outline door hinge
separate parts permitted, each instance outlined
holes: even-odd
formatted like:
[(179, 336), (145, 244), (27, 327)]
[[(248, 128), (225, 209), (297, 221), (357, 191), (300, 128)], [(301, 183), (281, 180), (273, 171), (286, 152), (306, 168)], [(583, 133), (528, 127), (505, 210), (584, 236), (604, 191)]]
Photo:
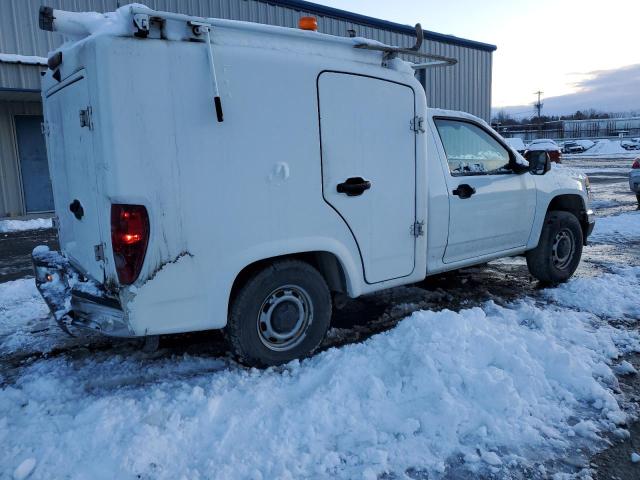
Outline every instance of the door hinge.
[(414, 222), (414, 223), (411, 227), (411, 234), (415, 237), (419, 237), (424, 235), (424, 222)]
[(49, 136), (50, 128), (49, 130), (49, 125), (47, 121), (43, 121), (41, 124), (41, 131), (44, 136)]
[(101, 243), (99, 244), (94, 246), (94, 250), (95, 258), (96, 261), (103, 261), (105, 260), (104, 249), (104, 245), (105, 244)]
[(88, 127), (90, 131), (91, 130), (93, 129), (92, 116), (92, 108), (93, 107), (89, 106), (85, 109), (83, 109), (79, 111), (80, 126), (83, 127)]
[(423, 124), (425, 119), (421, 116), (417, 116), (417, 114), (410, 122), (411, 130), (415, 132), (416, 134), (423, 133), (425, 132)]

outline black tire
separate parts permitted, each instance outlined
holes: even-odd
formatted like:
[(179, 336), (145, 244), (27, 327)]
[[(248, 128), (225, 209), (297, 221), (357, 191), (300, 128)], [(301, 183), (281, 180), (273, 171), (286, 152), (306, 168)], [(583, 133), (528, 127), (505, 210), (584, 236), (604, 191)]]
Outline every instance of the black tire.
[(541, 282), (554, 284), (567, 281), (574, 273), (580, 262), (583, 245), (583, 234), (581, 226), (576, 216), (571, 213), (562, 211), (552, 211), (547, 213), (543, 226), (538, 246), (526, 253), (527, 265), (531, 274)]
[(637, 195), (636, 193), (636, 197), (638, 204), (639, 209), (640, 207), (640, 193), (638, 193)]
[(232, 353), (244, 364), (255, 367), (265, 367), (283, 364), (295, 359), (310, 355), (322, 343), (330, 324), (332, 309), (331, 296), (325, 280), (317, 270), (305, 262), (294, 260), (283, 260), (274, 263), (251, 276), (241, 288), (233, 300), (230, 308), (226, 332)]

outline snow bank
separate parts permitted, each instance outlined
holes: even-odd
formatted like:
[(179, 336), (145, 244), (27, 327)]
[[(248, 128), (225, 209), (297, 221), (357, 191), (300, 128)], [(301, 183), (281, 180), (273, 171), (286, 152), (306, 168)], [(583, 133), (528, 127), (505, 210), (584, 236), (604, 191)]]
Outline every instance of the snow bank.
[(38, 219), (20, 220), (9, 220), (11, 219), (0, 220), (0, 233), (5, 233), (32, 230), (53, 228), (51, 218), (36, 218)]
[(595, 314), (602, 317), (619, 319), (623, 318), (640, 319), (640, 302), (638, 298), (638, 294), (640, 283), (640, 266), (625, 268), (617, 268), (614, 273), (610, 273), (594, 278), (575, 278), (570, 282), (553, 289), (545, 290), (545, 296), (564, 306), (572, 307)]
[(640, 211), (624, 213), (616, 216), (601, 217), (597, 218), (593, 233), (589, 238), (589, 242), (610, 243), (619, 243), (640, 242)]
[(9, 63), (15, 63), (32, 65), (36, 65), (47, 66), (47, 58), (42, 57), (38, 56), (31, 56), (15, 54), (7, 53), (0, 53), (0, 62)]
[[(0, 356), (18, 351), (29, 346), (33, 346), (33, 336), (31, 331), (36, 328), (49, 325), (54, 326), (49, 320), (49, 310), (36, 289), (34, 279), (21, 279), (0, 284)], [(47, 344), (41, 346), (47, 349), (50, 339), (46, 339)]]
[(620, 154), (628, 153), (621, 145), (619, 141), (613, 141), (604, 139), (606, 140), (598, 140), (591, 148), (589, 154), (613, 155)]
[(621, 158), (631, 158), (638, 155), (638, 151), (629, 151), (623, 148), (619, 140), (613, 140), (603, 139), (601, 140), (596, 140), (594, 145), (589, 148), (585, 152), (572, 154), (566, 154), (567, 158), (573, 158), (577, 159), (582, 158), (610, 158), (614, 157)]
[(505, 308), (488, 302), (483, 309), (414, 313), (389, 332), (374, 336), (365, 342), (326, 351), (311, 359), (264, 371), (245, 370), (212, 358), (183, 357), (151, 360), (139, 355), (124, 357), (105, 352), (82, 358), (58, 357), (38, 361), (24, 368), (15, 383), (0, 390), (0, 475), (9, 475), (29, 458), (35, 460), (34, 475), (40, 478), (248, 478), (374, 478), (386, 471), (401, 475), (409, 469), (431, 476), (445, 470), (447, 461), (462, 462), (473, 472), (486, 467), (498, 472), (513, 462), (532, 465), (563, 453), (576, 436), (592, 443), (601, 431), (612, 430), (626, 418), (608, 387), (616, 381), (608, 362), (623, 352), (640, 347), (639, 334), (615, 329), (587, 313), (539, 306), (529, 299)]

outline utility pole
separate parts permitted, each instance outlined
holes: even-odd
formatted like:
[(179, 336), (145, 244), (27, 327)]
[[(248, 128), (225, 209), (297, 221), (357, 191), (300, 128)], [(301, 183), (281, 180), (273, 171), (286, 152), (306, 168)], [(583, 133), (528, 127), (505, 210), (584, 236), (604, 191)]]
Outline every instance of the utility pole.
[(541, 112), (543, 104), (541, 101), (541, 95), (545, 92), (539, 91), (535, 92), (534, 91), (534, 95), (537, 95), (537, 101), (534, 105), (537, 111), (538, 123), (540, 123), (541, 119)]

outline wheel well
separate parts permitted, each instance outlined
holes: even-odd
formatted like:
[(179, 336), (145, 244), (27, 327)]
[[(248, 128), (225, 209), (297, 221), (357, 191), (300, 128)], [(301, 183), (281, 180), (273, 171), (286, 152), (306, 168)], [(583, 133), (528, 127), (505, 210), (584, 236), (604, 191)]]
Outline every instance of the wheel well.
[(552, 211), (565, 211), (574, 214), (579, 221), (583, 232), (583, 241), (586, 245), (586, 239), (588, 228), (588, 219), (584, 201), (580, 195), (572, 194), (564, 194), (553, 198), (548, 207), (547, 212)]
[(347, 293), (346, 278), (343, 268), (337, 257), (333, 253), (322, 251), (313, 251), (279, 256), (263, 259), (252, 263), (243, 268), (236, 277), (232, 286), (230, 297), (229, 307), (238, 291), (246, 282), (251, 276), (276, 261), (287, 259), (294, 259), (306, 262), (318, 270), (324, 278), (331, 292)]

